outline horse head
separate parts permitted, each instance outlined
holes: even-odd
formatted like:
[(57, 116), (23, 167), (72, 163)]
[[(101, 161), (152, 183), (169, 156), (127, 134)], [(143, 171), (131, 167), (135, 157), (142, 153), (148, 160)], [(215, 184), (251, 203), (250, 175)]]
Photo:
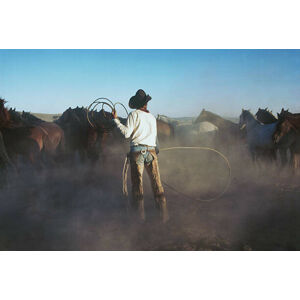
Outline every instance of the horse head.
[(90, 112), (90, 119), (95, 129), (102, 131), (112, 131), (115, 126), (114, 122), (112, 121), (113, 119), (113, 115), (103, 109), (99, 110), (101, 111), (94, 111)]
[(287, 116), (282, 116), (284, 117), (281, 117), (276, 127), (276, 129), (272, 137), (275, 144), (280, 145), (286, 145), (288, 146), (292, 144), (296, 137), (296, 135), (299, 135), (299, 128), (296, 127)]
[(260, 107), (255, 115), (258, 121), (264, 124), (269, 124), (277, 122), (277, 121), (276, 117), (272, 114), (272, 112), (267, 109), (269, 108), (262, 109)]
[(209, 112), (208, 112), (203, 108), (201, 112), (195, 121), (195, 123), (203, 122), (204, 121), (210, 121), (210, 116)]
[(247, 124), (248, 114), (250, 114), (250, 110), (248, 110), (242, 109), (242, 112), (239, 118), (239, 126), (240, 130), (241, 130), (245, 129)]
[(291, 113), (290, 113), (288, 109), (286, 110), (285, 111), (283, 107), (281, 111), (278, 115), (278, 112), (277, 115), (279, 120), (283, 120), (285, 117), (290, 116), (293, 114)]

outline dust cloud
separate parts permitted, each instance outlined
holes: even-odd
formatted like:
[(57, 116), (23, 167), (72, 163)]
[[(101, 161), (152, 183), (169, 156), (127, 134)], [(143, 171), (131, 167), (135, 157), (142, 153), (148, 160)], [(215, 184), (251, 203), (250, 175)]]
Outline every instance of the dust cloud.
[[(300, 250), (300, 238), (297, 233), (300, 223), (299, 197), (300, 189), (297, 179), (290, 170), (268, 162), (262, 162), (257, 166), (253, 165), (245, 145), (217, 146), (219, 150), (227, 156), (231, 164), (232, 182), (226, 193), (218, 200), (211, 202), (202, 202), (196, 199), (214, 197), (223, 190), (228, 178), (228, 170), (223, 160), (216, 153), (197, 150), (162, 151), (159, 155), (162, 180), (195, 199), (188, 199), (165, 186), (166, 195), (171, 219), (166, 225), (160, 223), (159, 214), (155, 207), (146, 171), (144, 175), (145, 210), (147, 221), (143, 224), (137, 222), (132, 211), (128, 207), (128, 199), (122, 195), (122, 168), (126, 154), (123, 148), (115, 147), (106, 151), (106, 157), (95, 164), (81, 163), (78, 159), (73, 162), (38, 171), (34, 170), (27, 165), (20, 167), (19, 176), (10, 175), (7, 185), (1, 190), (0, 201), (0, 250), (7, 250)], [(130, 191), (130, 175), (127, 183)]]

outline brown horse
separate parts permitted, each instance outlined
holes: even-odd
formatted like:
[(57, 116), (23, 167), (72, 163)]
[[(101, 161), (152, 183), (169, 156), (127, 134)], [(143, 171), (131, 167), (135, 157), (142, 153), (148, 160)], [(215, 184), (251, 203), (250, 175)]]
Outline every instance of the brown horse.
[(157, 119), (157, 134), (159, 142), (163, 142), (161, 143), (173, 141), (175, 137), (175, 134), (174, 125), (171, 124), (164, 121), (160, 119)]
[(293, 164), (294, 169), (300, 169), (300, 114), (294, 115), (286, 115), (283, 117), (281, 116), (277, 125), (275, 133), (273, 135), (273, 139), (275, 144), (281, 147), (290, 148), (292, 156)]
[(277, 115), (279, 120), (289, 116), (290, 117), (300, 117), (300, 113), (292, 113), (288, 111), (290, 110), (284, 110), (284, 109), (283, 107), (281, 111), (278, 115), (278, 112)]
[(20, 155), (27, 161), (37, 167), (42, 167), (42, 153), (49, 155), (53, 155), (60, 144), (63, 145), (63, 132), (57, 125), (41, 121), (40, 119), (40, 124), (21, 117), (23, 116), (14, 110), (10, 109), (9, 112), (4, 106), (5, 101), (2, 99), (0, 102), (0, 115), (6, 118), (1, 129), (5, 146), (9, 156), (12, 160), (16, 160), (19, 155)]
[(44, 134), (43, 142), (41, 150), (44, 152), (48, 159), (54, 158), (58, 158), (64, 153), (65, 149), (65, 144), (64, 133), (58, 124), (51, 122), (46, 122), (42, 120), (27, 112), (23, 111), (22, 116), (21, 114), (22, 119), (30, 125), (38, 128), (42, 130)]

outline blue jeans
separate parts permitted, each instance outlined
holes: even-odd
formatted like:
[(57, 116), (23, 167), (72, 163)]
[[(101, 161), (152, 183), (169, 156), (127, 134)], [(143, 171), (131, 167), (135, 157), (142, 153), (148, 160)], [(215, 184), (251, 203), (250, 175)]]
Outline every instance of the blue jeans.
[(139, 164), (144, 164), (144, 163), (148, 164), (152, 162), (154, 158), (153, 159), (153, 155), (148, 151), (150, 150), (155, 151), (155, 147), (146, 146), (140, 145), (136, 146), (131, 146), (130, 151), (131, 153), (135, 153), (139, 152), (140, 153), (136, 158), (136, 163)]

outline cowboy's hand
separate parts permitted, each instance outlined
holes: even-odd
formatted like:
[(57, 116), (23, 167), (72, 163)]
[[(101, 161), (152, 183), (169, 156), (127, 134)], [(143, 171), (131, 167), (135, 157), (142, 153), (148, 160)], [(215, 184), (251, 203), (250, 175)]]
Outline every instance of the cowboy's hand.
[(112, 115), (113, 119), (117, 119), (118, 118), (116, 110), (115, 109), (112, 111)]

